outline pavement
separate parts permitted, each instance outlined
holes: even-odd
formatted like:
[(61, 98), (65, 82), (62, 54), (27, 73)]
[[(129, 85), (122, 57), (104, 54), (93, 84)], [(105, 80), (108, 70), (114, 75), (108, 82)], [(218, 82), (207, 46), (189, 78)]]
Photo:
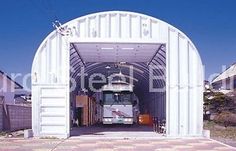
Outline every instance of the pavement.
[(236, 151), (236, 148), (231, 147), (210, 139), (202, 138), (196, 138), (174, 139), (166, 138), (149, 140), (147, 139), (88, 139), (81, 139), (76, 137), (72, 137), (68, 139), (39, 139), (31, 138), (33, 139), (13, 138), (4, 138), (0, 139), (0, 151), (79, 151), (137, 151)]
[(103, 126), (105, 125), (95, 125), (97, 126), (74, 128), (71, 129), (71, 137), (67, 139), (39, 139), (34, 138), (28, 139), (24, 139), (22, 135), (18, 136), (14, 136), (14, 134), (12, 138), (6, 138), (0, 137), (0, 151), (79, 151), (143, 151), (236, 151), (236, 149), (230, 146), (211, 139), (201, 138), (168, 138), (160, 134), (153, 132), (152, 127), (148, 126), (143, 126), (135, 125), (131, 126), (117, 125)]

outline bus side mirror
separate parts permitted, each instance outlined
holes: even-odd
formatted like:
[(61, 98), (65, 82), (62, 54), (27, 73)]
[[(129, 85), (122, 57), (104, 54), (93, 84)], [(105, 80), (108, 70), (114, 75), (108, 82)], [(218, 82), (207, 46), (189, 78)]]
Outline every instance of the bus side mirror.
[(133, 106), (136, 106), (137, 105), (137, 101), (135, 99), (133, 102)]

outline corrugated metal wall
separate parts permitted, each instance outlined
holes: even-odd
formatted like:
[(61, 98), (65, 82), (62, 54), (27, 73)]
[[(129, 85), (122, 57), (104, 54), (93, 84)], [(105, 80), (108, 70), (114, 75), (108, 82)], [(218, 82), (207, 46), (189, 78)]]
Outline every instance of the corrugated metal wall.
[[(192, 43), (181, 31), (166, 23), (157, 19), (145, 15), (129, 12), (103, 12), (81, 17), (65, 24), (64, 27), (68, 29), (68, 36), (62, 36), (54, 30), (43, 42), (36, 53), (32, 69), (32, 89), (33, 111), (33, 130), (35, 136), (49, 136), (67, 137), (69, 134), (69, 79), (70, 75), (69, 68), (69, 52), (71, 42), (100, 42), (151, 43), (160, 43), (166, 45), (166, 92), (165, 97), (160, 97), (160, 99), (165, 99), (166, 107), (167, 129), (168, 136), (198, 136), (202, 134), (202, 128), (203, 72), (201, 60), (197, 50)], [(53, 88), (55, 92), (60, 91), (62, 95), (54, 94), (47, 90)], [(46, 121), (51, 121), (50, 123)]]
[(167, 104), (168, 122), (173, 124), (168, 124), (169, 135), (178, 136), (184, 136), (193, 135), (191, 136), (201, 135), (202, 131), (202, 115), (203, 93), (203, 78), (202, 65), (197, 51), (188, 39), (184, 35), (180, 33), (175, 29), (169, 28), (168, 33), (168, 46), (167, 71), (168, 72), (167, 83), (168, 88), (167, 91)]
[(70, 128), (69, 123), (69, 64), (69, 46), (67, 42), (67, 39), (63, 37), (56, 33), (52, 33), (42, 44), (36, 54), (32, 70), (32, 127), (35, 138), (36, 137), (52, 136), (65, 138), (69, 136), (69, 132)]

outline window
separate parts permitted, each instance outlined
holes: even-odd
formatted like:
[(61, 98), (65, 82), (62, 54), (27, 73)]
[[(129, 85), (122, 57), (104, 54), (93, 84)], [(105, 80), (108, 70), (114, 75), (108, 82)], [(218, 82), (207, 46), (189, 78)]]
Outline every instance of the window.
[(131, 105), (132, 103), (132, 93), (130, 92), (104, 92), (103, 97), (104, 101), (104, 105)]

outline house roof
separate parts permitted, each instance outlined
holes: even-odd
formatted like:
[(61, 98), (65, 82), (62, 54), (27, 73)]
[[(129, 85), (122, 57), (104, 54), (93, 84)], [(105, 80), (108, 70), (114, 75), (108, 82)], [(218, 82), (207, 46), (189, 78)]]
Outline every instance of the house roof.
[(212, 83), (214, 83), (225, 79), (228, 78), (236, 76), (236, 63), (233, 64), (220, 74), (216, 77), (213, 79)]
[(10, 78), (12, 77), (10, 77), (4, 72), (0, 70), (0, 74), (6, 76), (7, 78), (8, 79), (14, 83), (15, 83), (16, 88), (15, 86), (15, 88), (18, 89), (23, 89), (23, 86), (22, 86), (18, 83), (15, 81)]

